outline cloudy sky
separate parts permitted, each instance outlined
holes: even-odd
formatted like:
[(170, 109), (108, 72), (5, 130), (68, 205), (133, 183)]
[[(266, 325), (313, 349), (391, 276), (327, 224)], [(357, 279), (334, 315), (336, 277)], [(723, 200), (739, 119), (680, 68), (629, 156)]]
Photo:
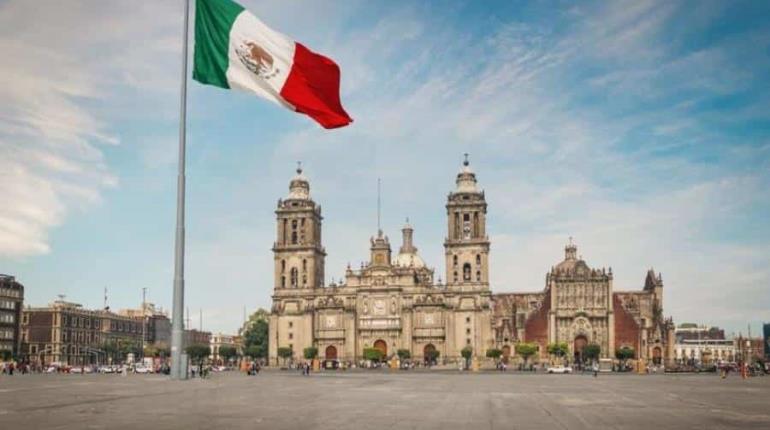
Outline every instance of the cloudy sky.
[[(315, 200), (323, 205), (328, 282), (340, 278), (348, 261), (355, 265), (368, 258), (368, 238), (376, 231), (376, 183), (382, 177), (383, 227), (398, 247), (401, 225), (408, 215), (422, 256), (443, 275), (444, 203), (466, 151), (488, 198), (492, 289), (496, 292), (542, 290), (546, 271), (563, 258), (563, 246), (572, 235), (589, 266), (614, 268), (616, 290), (639, 289), (649, 268), (663, 272), (666, 313), (677, 321), (716, 324), (738, 333), (770, 316), (770, 2), (557, 2), (276, 2), (241, 0), (244, 5), (270, 25), (336, 60), (342, 69), (343, 103), (356, 122), (345, 129), (325, 131), (306, 118), (252, 97), (190, 82), (188, 128), (187, 301), (197, 327), (200, 308), (205, 329), (233, 332), (239, 326), (244, 309), (270, 306), (275, 203), (287, 190), (297, 160), (303, 160)], [(183, 1), (52, 1), (0, 0), (0, 237), (0, 273), (14, 274), (26, 287), (27, 304), (44, 305), (60, 294), (90, 307), (101, 306), (106, 286), (112, 308), (138, 306), (145, 286), (151, 301), (168, 308), (171, 297)]]

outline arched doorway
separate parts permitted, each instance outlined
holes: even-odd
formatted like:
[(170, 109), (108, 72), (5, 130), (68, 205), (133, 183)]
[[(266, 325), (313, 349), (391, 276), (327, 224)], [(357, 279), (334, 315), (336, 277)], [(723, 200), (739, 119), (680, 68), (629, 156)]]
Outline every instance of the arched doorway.
[(325, 359), (328, 360), (336, 360), (337, 358), (337, 349), (333, 345), (329, 345), (325, 350)]
[(583, 351), (588, 342), (586, 336), (582, 335), (578, 335), (574, 340), (573, 349), (575, 362), (583, 364)]
[(380, 350), (382, 353), (383, 357), (387, 357), (387, 345), (385, 341), (381, 339), (376, 341), (375, 340), (373, 347), (376, 349)]
[(437, 355), (435, 346), (432, 344), (426, 344), (423, 350), (423, 357), (425, 362), (430, 365), (436, 364)]
[(509, 345), (505, 345), (502, 349), (502, 359), (504, 363), (508, 363), (511, 353), (511, 348)]
[(660, 347), (654, 347), (652, 353), (653, 363), (656, 365), (660, 365), (662, 360), (662, 351)]

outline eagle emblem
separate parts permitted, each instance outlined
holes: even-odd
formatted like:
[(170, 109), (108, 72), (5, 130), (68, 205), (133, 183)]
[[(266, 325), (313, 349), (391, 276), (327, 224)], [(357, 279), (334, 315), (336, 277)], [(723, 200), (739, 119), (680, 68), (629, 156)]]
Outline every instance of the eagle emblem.
[(254, 42), (250, 41), (243, 41), (235, 50), (238, 57), (244, 66), (259, 77), (263, 79), (268, 80), (277, 75), (280, 71), (279, 67), (274, 67), (274, 58), (266, 50)]

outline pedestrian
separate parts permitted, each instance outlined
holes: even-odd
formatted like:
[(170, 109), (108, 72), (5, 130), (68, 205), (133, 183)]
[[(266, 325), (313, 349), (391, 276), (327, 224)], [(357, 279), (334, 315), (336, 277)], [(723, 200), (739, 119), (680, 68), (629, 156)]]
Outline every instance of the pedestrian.
[(598, 364), (594, 363), (593, 366), (593, 376), (596, 378), (598, 375)]

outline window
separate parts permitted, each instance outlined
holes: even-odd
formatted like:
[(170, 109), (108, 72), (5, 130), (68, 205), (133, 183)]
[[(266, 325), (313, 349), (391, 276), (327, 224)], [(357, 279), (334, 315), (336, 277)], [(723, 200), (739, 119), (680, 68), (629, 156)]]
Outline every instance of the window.
[(458, 282), (458, 272), (456, 271), (454, 271), (453, 275), (453, 279), (455, 283)]
[(303, 273), (302, 278), (302, 284), (303, 286), (307, 285), (307, 275), (304, 275)]
[(298, 272), (297, 268), (292, 268), (290, 272), (290, 283), (292, 287), (297, 287), (298, 277)]
[(482, 272), (478, 271), (476, 273), (476, 280), (477, 282), (481, 282), (481, 273)]
[(470, 335), (471, 333), (471, 329), (469, 328), (466, 329), (466, 334)]
[(455, 239), (459, 239), (460, 237), (460, 225), (459, 212), (455, 212), (454, 215), (454, 230), (453, 234)]
[(297, 232), (295, 231), (291, 233), (291, 244), (297, 244), (298, 242), (297, 236)]
[(280, 285), (283, 289), (286, 285), (286, 277), (282, 275), (281, 277), (281, 281)]
[(281, 260), (281, 273), (284, 273), (285, 272), (286, 264), (285, 260)]
[(291, 328), (293, 327), (293, 322), (290, 321), (288, 324), (288, 327)]
[(293, 338), (293, 333), (289, 333), (288, 336), (288, 337), (291, 341)]
[(471, 318), (470, 317), (466, 317), (466, 323), (470, 323), (471, 322)]
[(457, 267), (458, 263), (458, 257), (459, 256), (455, 255), (453, 257), (453, 266), (456, 267)]
[(471, 345), (471, 340), (469, 337), (467, 340), (466, 338), (466, 343), (467, 345)]
[(478, 254), (476, 256), (476, 265), (479, 266), (481, 265), (481, 256), (482, 255)]
[(466, 281), (470, 281), (471, 279), (471, 266), (469, 263), (465, 263), (463, 267), (463, 280)]
[(473, 227), (473, 236), (476, 237), (480, 237), (480, 226), (478, 212), (474, 212)]

